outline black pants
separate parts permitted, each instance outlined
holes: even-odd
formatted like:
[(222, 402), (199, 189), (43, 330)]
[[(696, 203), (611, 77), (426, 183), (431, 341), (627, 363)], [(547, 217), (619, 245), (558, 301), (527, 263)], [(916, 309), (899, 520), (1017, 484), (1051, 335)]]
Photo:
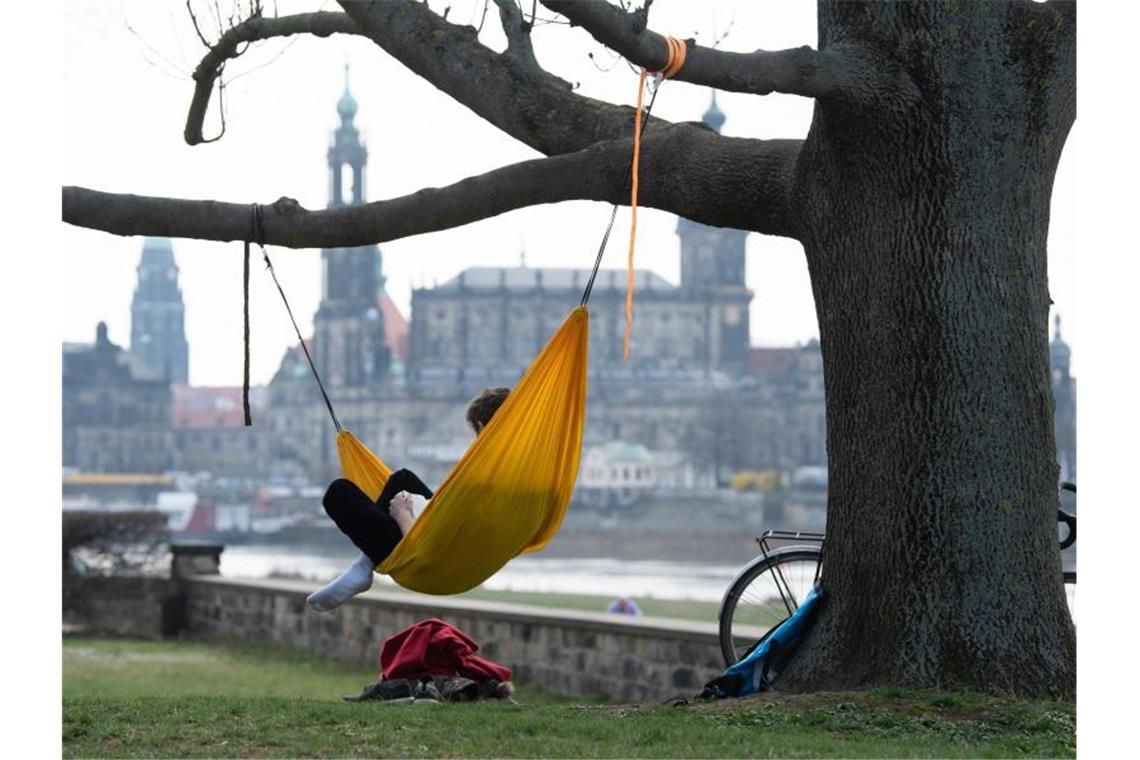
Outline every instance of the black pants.
[(402, 531), (387, 509), (394, 495), (402, 491), (418, 494), (430, 499), (433, 493), (412, 471), (403, 469), (393, 472), (375, 503), (352, 482), (346, 479), (337, 479), (329, 486), (323, 499), (325, 511), (341, 531), (365, 554), (376, 564), (380, 564), (391, 552), (402, 538)]

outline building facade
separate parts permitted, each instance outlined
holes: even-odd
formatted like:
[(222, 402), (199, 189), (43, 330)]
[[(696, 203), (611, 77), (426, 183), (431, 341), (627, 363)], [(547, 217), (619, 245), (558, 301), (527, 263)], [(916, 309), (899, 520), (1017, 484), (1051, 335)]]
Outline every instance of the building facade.
[(165, 473), (175, 465), (175, 446), (170, 422), (171, 396), (170, 384), (142, 360), (109, 340), (106, 323), (97, 326), (94, 344), (63, 344), (62, 411), (63, 466), (83, 472), (126, 473)]
[(187, 473), (209, 472), (214, 477), (237, 481), (264, 481), (270, 475), (270, 433), (267, 417), (267, 391), (265, 387), (251, 386), (249, 396), (253, 426), (245, 427), (241, 388), (179, 385), (172, 386), (171, 426), (173, 430), (175, 453), (175, 469)]

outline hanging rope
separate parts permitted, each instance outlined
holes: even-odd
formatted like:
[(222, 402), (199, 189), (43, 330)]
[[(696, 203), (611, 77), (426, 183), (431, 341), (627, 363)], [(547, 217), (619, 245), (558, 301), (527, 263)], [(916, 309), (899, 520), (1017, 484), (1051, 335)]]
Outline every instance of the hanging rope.
[[(626, 322), (623, 343), (623, 360), (628, 362), (633, 318), (633, 295), (635, 284), (634, 255), (636, 238), (639, 179), (639, 163), (642, 127), (642, 106), (646, 80), (649, 73), (657, 73), (663, 79), (670, 78), (678, 73), (684, 64), (687, 52), (685, 43), (667, 35), (668, 58), (665, 67), (659, 72), (650, 72), (643, 68), (640, 72), (635, 120), (633, 153), (630, 172), (631, 178), (630, 204), (631, 208), (631, 222), (627, 266), (627, 289), (625, 305)], [(655, 87), (654, 98), (657, 91)]]
[[(253, 208), (253, 232), (251, 236), (259, 246), (267, 269), (281, 297), (301, 347), (310, 367), (334, 425), (338, 433), (343, 429), (336, 415), (332, 404), (317, 370), (313, 359), (302, 336), (286, 296), (276, 274), (264, 244), (265, 239), (261, 205), (254, 203)], [(246, 321), (246, 377), (243, 392), (243, 402), (246, 412), (246, 424), (249, 425), (248, 385), (249, 359), (248, 297), (249, 255), (249, 240), (245, 242)]]
[[(611, 232), (615, 222), (618, 209), (620, 204), (614, 203), (609, 220), (598, 250), (591, 274), (580, 301), (580, 305), (586, 305), (590, 297)], [(657, 95), (657, 90), (653, 91), (650, 102), (645, 111), (645, 121), (647, 122)], [(630, 182), (632, 166), (627, 169), (623, 184), (623, 188)]]
[[(598, 250), (591, 274), (580, 301), (580, 305), (586, 305), (590, 297), (615, 220), (619, 204), (614, 203), (610, 217)], [(644, 109), (644, 119), (640, 118), (642, 99), (641, 94), (644, 90), (644, 75), (639, 82), (638, 117), (636, 125), (635, 138), (638, 142), (634, 149), (639, 151), (639, 137), (648, 126), (650, 116), (659, 90), (655, 87), (651, 94), (649, 104)], [(663, 77), (668, 71), (668, 76), (672, 76), (678, 71), (685, 58), (685, 46), (683, 42), (667, 36), (670, 52), (670, 59), (662, 73)], [(634, 172), (635, 163), (631, 163), (623, 181), (623, 187), (631, 182)], [(676, 54), (674, 43), (680, 46), (680, 52)]]
[(254, 204), (251, 211), (250, 233), (244, 242), (243, 271), (243, 336), (244, 356), (242, 401), (243, 405), (244, 425), (248, 427), (252, 425), (251, 409), (249, 399), (250, 377), (250, 327), (249, 304), (250, 256), (250, 239), (255, 240), (263, 249), (264, 237), (261, 208), (258, 204)]

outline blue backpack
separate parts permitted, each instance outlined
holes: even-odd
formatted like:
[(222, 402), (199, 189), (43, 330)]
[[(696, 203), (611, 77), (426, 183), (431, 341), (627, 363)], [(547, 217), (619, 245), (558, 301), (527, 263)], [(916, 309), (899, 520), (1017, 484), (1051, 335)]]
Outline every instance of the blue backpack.
[(817, 585), (808, 594), (794, 613), (765, 634), (740, 661), (727, 668), (722, 675), (705, 685), (701, 698), (740, 697), (769, 689), (802, 640), (815, 616), (822, 600), (822, 593)]

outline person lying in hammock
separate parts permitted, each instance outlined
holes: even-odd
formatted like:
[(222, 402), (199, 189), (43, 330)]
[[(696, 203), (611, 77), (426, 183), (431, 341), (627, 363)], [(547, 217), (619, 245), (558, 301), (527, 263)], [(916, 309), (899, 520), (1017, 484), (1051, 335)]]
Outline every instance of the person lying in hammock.
[[(393, 472), (375, 503), (352, 482), (343, 478), (333, 481), (327, 489), (322, 502), (327, 514), (362, 553), (340, 576), (307, 597), (307, 603), (316, 611), (330, 611), (352, 597), (369, 589), (373, 582), (373, 569), (384, 561), (415, 522), (412, 493), (430, 500), (433, 492), (410, 470), (402, 469)], [(469, 405), (465, 417), (477, 436), (508, 396), (510, 388), (496, 387), (483, 390)]]

